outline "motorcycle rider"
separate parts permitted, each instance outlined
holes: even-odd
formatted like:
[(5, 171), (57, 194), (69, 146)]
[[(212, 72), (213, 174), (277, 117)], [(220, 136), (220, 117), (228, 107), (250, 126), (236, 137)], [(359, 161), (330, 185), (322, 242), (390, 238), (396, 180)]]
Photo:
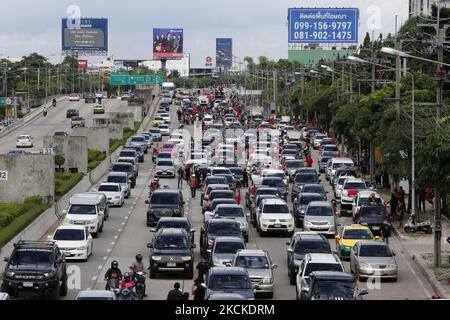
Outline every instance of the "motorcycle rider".
[(53, 98), (52, 103), (53, 107), (56, 107), (56, 104), (57, 102), (55, 98)]
[(149, 186), (150, 187), (150, 191), (153, 192), (155, 190), (160, 188), (159, 179), (160, 178), (155, 177)]
[(136, 275), (134, 274), (139, 272), (143, 273), (147, 273), (144, 271), (146, 270), (145, 266), (143, 262), (143, 257), (141, 254), (137, 254), (136, 256), (136, 260), (134, 261), (130, 267), (131, 272), (133, 273), (134, 279), (138, 282), (145, 284), (145, 277), (142, 276), (137, 274)]
[(124, 275), (124, 279), (120, 281), (120, 288), (123, 289), (130, 289), (130, 290), (134, 288), (135, 284), (135, 283), (132, 279), (131, 273), (127, 272)]
[(47, 114), (47, 108), (45, 105), (43, 108), (43, 116), (45, 117)]
[[(106, 271), (104, 279), (107, 280), (111, 278), (116, 278), (119, 280), (123, 279), (122, 278), (122, 273), (118, 266), (118, 262), (115, 260), (111, 262), (111, 268)], [(109, 290), (108, 285), (107, 283), (106, 288), (106, 290)]]

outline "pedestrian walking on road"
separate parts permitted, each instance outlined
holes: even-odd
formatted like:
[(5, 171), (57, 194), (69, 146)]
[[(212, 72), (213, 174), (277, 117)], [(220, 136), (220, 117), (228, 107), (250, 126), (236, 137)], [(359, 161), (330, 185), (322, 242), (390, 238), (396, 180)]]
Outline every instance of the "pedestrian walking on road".
[(309, 153), (306, 159), (307, 168), (308, 167), (312, 167), (314, 161), (313, 160), (310, 154)]
[(236, 192), (236, 201), (239, 206), (241, 202), (241, 194), (240, 189), (237, 189)]
[(391, 234), (391, 230), (392, 228), (391, 224), (384, 223), (381, 229), (381, 235), (384, 242), (389, 245), (389, 238)]
[(426, 194), (425, 189), (421, 188), (418, 192), (418, 208), (419, 212), (425, 212), (426, 208), (425, 207)]
[(248, 186), (248, 173), (246, 167), (243, 171), (243, 187), (247, 188)]
[(195, 175), (196, 174), (192, 174), (191, 178), (189, 182), (190, 187), (191, 191), (192, 198), (195, 198), (196, 194), (197, 183), (197, 179)]
[(391, 197), (389, 201), (388, 202), (390, 205), (391, 214), (393, 217), (397, 217), (398, 215), (397, 211), (398, 207), (397, 189), (396, 187), (392, 193), (391, 192)]
[(179, 282), (176, 282), (174, 285), (174, 289), (170, 290), (167, 297), (167, 300), (183, 300), (185, 299), (183, 293), (180, 288), (181, 287)]
[(183, 175), (184, 171), (182, 167), (180, 166), (177, 172), (178, 176), (178, 189), (182, 189), (183, 183)]

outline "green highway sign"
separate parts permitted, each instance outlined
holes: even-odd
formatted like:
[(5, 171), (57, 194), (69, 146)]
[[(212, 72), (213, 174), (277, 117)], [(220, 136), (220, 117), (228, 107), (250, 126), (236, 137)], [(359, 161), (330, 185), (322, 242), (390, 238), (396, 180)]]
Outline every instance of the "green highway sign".
[(111, 76), (111, 85), (151, 85), (162, 84), (163, 82), (163, 76), (159, 75), (130, 75), (126, 73), (112, 73)]

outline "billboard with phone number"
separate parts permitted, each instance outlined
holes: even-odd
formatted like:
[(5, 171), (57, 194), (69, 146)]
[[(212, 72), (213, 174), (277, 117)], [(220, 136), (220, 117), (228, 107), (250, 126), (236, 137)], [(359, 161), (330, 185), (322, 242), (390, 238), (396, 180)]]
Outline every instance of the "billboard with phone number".
[(183, 58), (183, 29), (157, 28), (153, 29), (153, 55), (154, 59), (179, 59)]
[(62, 34), (62, 52), (77, 52), (81, 54), (92, 55), (106, 55), (108, 50), (108, 20), (103, 18), (83, 18), (76, 20), (71, 20), (63, 17), (61, 30)]
[(232, 39), (230, 38), (217, 38), (216, 41), (216, 67), (225, 67), (230, 68), (232, 65)]
[(357, 8), (288, 8), (288, 39), (289, 43), (358, 43), (358, 18), (359, 12)]

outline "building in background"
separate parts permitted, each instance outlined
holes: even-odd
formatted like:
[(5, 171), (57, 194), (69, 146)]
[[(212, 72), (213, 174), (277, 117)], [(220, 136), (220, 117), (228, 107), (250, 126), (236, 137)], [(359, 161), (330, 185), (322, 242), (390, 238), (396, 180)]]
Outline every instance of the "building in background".
[(17, 63), (23, 60), (23, 58), (21, 57), (16, 57), (4, 56), (0, 56), (0, 61), (3, 60), (9, 61), (11, 63)]
[[(190, 73), (190, 55), (185, 53), (181, 59), (177, 60), (167, 60), (166, 64), (166, 68), (170, 73), (176, 70), (180, 75), (180, 77), (189, 77)], [(156, 72), (160, 70), (162, 68), (162, 64), (160, 60), (150, 60), (148, 61), (143, 61), (140, 65), (144, 66)]]
[[(433, 4), (437, 4), (438, 0), (409, 0), (409, 13), (411, 16), (415, 16), (421, 14), (425, 15), (426, 16), (431, 15), (431, 9)], [(450, 7), (450, 0), (440, 0), (440, 6), (443, 7)]]

